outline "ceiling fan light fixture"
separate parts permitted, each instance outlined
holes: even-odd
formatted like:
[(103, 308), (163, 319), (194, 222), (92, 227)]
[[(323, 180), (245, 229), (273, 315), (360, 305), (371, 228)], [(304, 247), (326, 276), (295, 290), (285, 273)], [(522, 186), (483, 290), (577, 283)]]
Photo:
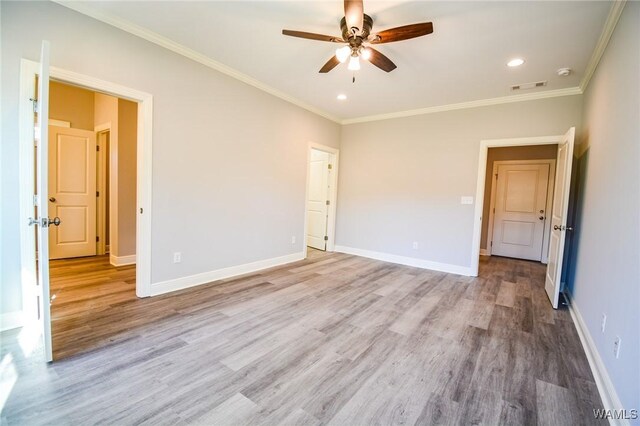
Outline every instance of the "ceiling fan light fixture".
[(360, 63), (359, 58), (356, 54), (355, 56), (351, 56), (348, 66), (348, 70), (355, 71), (360, 70)]
[(337, 48), (335, 53), (336, 57), (340, 63), (343, 63), (348, 59), (351, 54), (351, 50), (350, 46), (345, 45), (345, 46), (338, 48)]
[(369, 60), (371, 57), (372, 53), (370, 49), (366, 47), (362, 49), (361, 54), (362, 58), (365, 60)]

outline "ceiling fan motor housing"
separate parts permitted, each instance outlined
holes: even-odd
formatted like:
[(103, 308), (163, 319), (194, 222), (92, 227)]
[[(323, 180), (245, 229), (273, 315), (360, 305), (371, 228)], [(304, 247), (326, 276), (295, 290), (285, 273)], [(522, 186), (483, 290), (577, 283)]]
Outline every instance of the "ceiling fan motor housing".
[(347, 27), (346, 18), (344, 17), (341, 19), (340, 26), (342, 32), (342, 36), (344, 40), (350, 42), (348, 43), (354, 47), (358, 47), (363, 41), (366, 41), (371, 31), (373, 23), (373, 19), (369, 15), (365, 14), (363, 16), (363, 27), (365, 28), (360, 29), (360, 32), (356, 34), (352, 33), (351, 29)]

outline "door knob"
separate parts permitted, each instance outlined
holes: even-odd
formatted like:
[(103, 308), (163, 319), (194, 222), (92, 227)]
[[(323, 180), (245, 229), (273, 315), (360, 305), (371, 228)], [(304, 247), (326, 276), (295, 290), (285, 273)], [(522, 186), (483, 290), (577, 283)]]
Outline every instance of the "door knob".
[(55, 197), (51, 197), (50, 196), (49, 201), (53, 203), (54, 202), (56, 202), (56, 198)]
[(554, 225), (553, 229), (556, 230), (562, 230), (562, 227), (558, 225)]
[(53, 220), (49, 219), (49, 225), (53, 225), (58, 226), (61, 224), (61, 221), (59, 217), (55, 217)]
[(539, 220), (544, 220), (544, 216), (539, 216)]

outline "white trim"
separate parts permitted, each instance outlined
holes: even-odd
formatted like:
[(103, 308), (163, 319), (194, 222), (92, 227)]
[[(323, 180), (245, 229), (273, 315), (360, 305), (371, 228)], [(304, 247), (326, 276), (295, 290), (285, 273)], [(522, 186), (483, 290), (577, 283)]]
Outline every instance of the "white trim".
[(82, 2), (53, 0), (55, 3), (98, 20), (148, 41), (224, 74), (311, 112), (340, 124), (340, 119), (324, 111), (291, 96), (230, 67), (212, 59), (201, 53), (189, 48), (161, 35), (116, 16), (86, 5)]
[[(605, 410), (623, 409), (624, 408), (619, 398), (605, 366), (580, 312), (571, 294), (565, 292), (565, 296), (569, 299), (569, 311), (583, 347), (596, 384)], [(622, 419), (610, 419), (610, 424), (615, 425), (628, 425), (629, 421)]]
[(579, 86), (580, 90), (584, 93), (604, 53), (621, 15), (627, 0), (617, 0), (612, 2), (611, 8), (604, 26), (595, 48), (585, 70), (584, 74)]
[(471, 257), (470, 276), (478, 276), (480, 248), (485, 183), (487, 162), (488, 148), (493, 147), (522, 146), (553, 144), (561, 143), (563, 139), (563, 135), (555, 136), (549, 136), (522, 138), (511, 138), (505, 139), (483, 140), (480, 142), (477, 183), (476, 192), (476, 202), (474, 214), (474, 225), (473, 238), (471, 248)]
[[(100, 195), (97, 201), (97, 230), (98, 242), (96, 243), (98, 255), (103, 255), (107, 253), (106, 246), (107, 228), (106, 217), (106, 200), (111, 197), (111, 191), (106, 190), (107, 185), (106, 178), (106, 167), (107, 163), (106, 158), (110, 155), (111, 149), (100, 144), (100, 135), (107, 132), (111, 138), (111, 121), (94, 127), (94, 131), (96, 135), (96, 143), (99, 148), (97, 164), (99, 172), (97, 182), (97, 189)], [(111, 161), (109, 161), (110, 170), (109, 171), (109, 177), (114, 173)], [(110, 199), (110, 205), (113, 201)]]
[[(109, 94), (138, 103), (137, 154), (137, 201), (136, 240), (137, 253), (136, 284), (136, 293), (138, 297), (150, 296), (151, 276), (151, 246), (152, 240), (151, 231), (152, 209), (152, 139), (153, 117), (153, 95), (117, 84), (74, 72), (50, 66), (50, 78), (59, 81), (69, 83), (92, 90)], [(33, 139), (32, 106), (28, 98), (34, 97), (33, 79), (38, 72), (38, 63), (22, 58), (21, 65), (20, 110), (20, 185), (23, 189), (20, 193), (21, 217), (24, 219), (20, 221), (23, 294), (30, 294), (30, 287), (34, 282), (35, 276), (29, 276), (35, 265), (35, 249), (33, 241), (33, 229), (28, 226), (26, 218), (33, 215), (33, 207), (32, 192), (26, 189), (34, 187), (33, 154)], [(25, 306), (33, 305), (31, 299), (23, 298)], [(144, 209), (144, 214), (140, 214), (140, 209)], [(30, 312), (23, 309), (26, 315)]]
[(482, 249), (481, 247), (480, 252), (480, 256), (491, 256), (491, 252), (487, 249)]
[(392, 254), (336, 245), (334, 250), (337, 252), (360, 256), (383, 261), (393, 263), (415, 267), (466, 276), (471, 276), (471, 269), (463, 266), (448, 264), (415, 258), (396, 255)]
[(17, 312), (12, 312), (0, 314), (0, 332), (2, 332), (13, 329), (21, 327), (24, 325), (24, 318), (23, 311), (15, 311)]
[(306, 257), (302, 250), (300, 252), (282, 256), (229, 267), (193, 275), (151, 284), (151, 295), (153, 296), (213, 282), (219, 280), (255, 272), (266, 269), (302, 260)]
[(311, 150), (314, 149), (330, 154), (330, 164), (332, 164), (332, 168), (329, 198), (330, 203), (329, 205), (327, 223), (327, 238), (326, 251), (331, 252), (335, 251), (335, 236), (337, 209), (337, 202), (339, 159), (339, 149), (309, 141), (307, 150), (306, 167), (305, 206), (304, 211), (304, 226), (302, 235), (304, 256), (306, 259), (307, 253), (307, 244), (306, 240), (307, 234), (307, 206), (309, 194), (310, 168)]
[(391, 119), (442, 112), (447, 111), (474, 108), (495, 105), (526, 101), (582, 94), (582, 90), (578, 87), (573, 87), (564, 89), (550, 90), (519, 95), (505, 96), (494, 98), (484, 99), (473, 101), (429, 107), (391, 113), (374, 115), (342, 120), (342, 125)]
[(116, 267), (136, 264), (136, 255), (120, 256), (119, 257), (112, 254), (110, 256), (110, 264)]
[(49, 126), (55, 126), (65, 128), (71, 128), (71, 123), (68, 121), (66, 121), (54, 119), (49, 118), (48, 123)]

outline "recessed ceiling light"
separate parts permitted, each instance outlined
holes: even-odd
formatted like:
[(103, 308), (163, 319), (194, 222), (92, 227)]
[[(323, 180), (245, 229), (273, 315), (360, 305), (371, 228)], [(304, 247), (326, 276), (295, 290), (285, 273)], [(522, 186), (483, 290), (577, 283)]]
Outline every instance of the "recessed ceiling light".
[(346, 100), (347, 98), (348, 97), (344, 94), (338, 94), (337, 97), (338, 100)]
[(518, 58), (514, 58), (507, 63), (507, 66), (512, 67), (516, 67), (520, 66), (525, 63), (524, 59)]

